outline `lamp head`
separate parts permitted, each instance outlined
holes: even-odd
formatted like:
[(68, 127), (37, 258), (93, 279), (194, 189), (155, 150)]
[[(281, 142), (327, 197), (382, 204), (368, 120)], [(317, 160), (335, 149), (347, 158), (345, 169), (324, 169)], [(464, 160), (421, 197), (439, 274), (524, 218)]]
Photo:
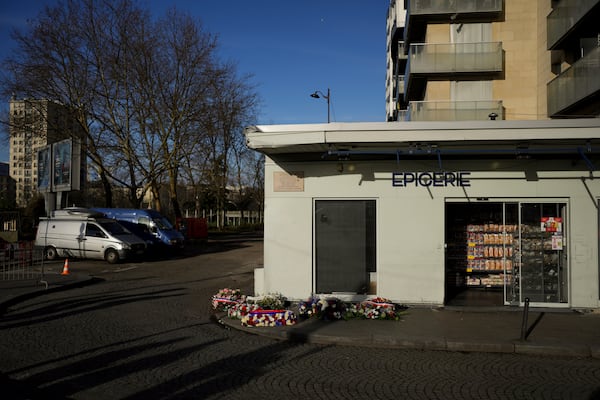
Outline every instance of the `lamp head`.
[(318, 98), (317, 99), (321, 97), (319, 95), (316, 90), (314, 93), (310, 94), (310, 97), (314, 98)]

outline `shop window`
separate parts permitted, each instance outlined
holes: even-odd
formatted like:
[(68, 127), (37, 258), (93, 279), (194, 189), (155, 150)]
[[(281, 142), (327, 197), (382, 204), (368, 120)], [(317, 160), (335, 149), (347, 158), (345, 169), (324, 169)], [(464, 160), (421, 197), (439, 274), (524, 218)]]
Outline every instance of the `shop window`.
[(566, 258), (566, 247), (564, 242), (566, 203), (521, 203), (520, 237), (520, 283), (522, 300), (528, 298), (531, 302), (550, 303), (567, 303), (568, 294)]
[(475, 203), (449, 202), (446, 207), (446, 303), (453, 305), (522, 305), (526, 299), (533, 303), (568, 303), (568, 277), (567, 248), (565, 237), (567, 203), (541, 202), (487, 202)]

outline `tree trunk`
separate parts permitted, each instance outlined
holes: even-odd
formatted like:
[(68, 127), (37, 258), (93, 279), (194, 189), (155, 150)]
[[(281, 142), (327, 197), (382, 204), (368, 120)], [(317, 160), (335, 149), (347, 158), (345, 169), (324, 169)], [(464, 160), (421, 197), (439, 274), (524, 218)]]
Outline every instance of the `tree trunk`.
[(105, 195), (105, 207), (109, 208), (113, 208), (112, 188), (110, 183), (106, 174), (102, 169), (100, 172), (100, 178), (104, 189)]
[(160, 197), (160, 192), (158, 187), (155, 183), (151, 187), (152, 199), (152, 203), (151, 208), (155, 209), (156, 211), (161, 212), (162, 207)]

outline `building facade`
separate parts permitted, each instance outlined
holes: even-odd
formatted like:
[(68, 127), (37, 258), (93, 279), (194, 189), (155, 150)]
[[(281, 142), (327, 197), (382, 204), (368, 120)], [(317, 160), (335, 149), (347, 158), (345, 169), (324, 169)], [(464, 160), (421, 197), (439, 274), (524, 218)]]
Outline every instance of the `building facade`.
[[(20, 100), (12, 98), (9, 105), (10, 120), (9, 135), (9, 161), (10, 177), (16, 182), (15, 199), (17, 207), (25, 207), (31, 199), (38, 195), (38, 150), (42, 149), (48, 145), (66, 139), (75, 139), (81, 143), (85, 137), (83, 129), (68, 108), (58, 103), (47, 100), (38, 100), (26, 99)], [(85, 157), (81, 157), (77, 170), (79, 179), (77, 187), (81, 188), (86, 176), (86, 162)]]
[(245, 130), (249, 147), (265, 154), (264, 267), (255, 269), (255, 294), (280, 293), (293, 300), (315, 296), (331, 296), (354, 301), (376, 296), (411, 305), (438, 306), (525, 306), (582, 309), (600, 309), (600, 117), (598, 43), (600, 0), (548, 0), (398, 0), (390, 3), (387, 21), (387, 53), (386, 110), (388, 122), (258, 126)]
[(521, 306), (528, 302), (537, 307), (589, 309), (600, 308), (600, 266), (598, 249), (600, 225), (600, 183), (597, 165), (600, 161), (600, 118), (574, 120), (371, 123), (260, 126), (246, 129), (249, 147), (266, 154), (265, 175), (264, 266), (255, 271), (255, 294), (280, 293), (292, 299), (303, 299), (312, 295), (331, 296), (354, 301), (378, 295), (408, 305), (443, 306)]
[(10, 176), (9, 171), (9, 164), (0, 162), (0, 209), (12, 209), (15, 207), (16, 191), (16, 185), (14, 179)]
[(533, 1), (503, 0), (474, 0), (452, 1), (420, 0), (391, 0), (388, 16), (388, 62), (386, 91), (387, 121), (479, 120), (491, 119), (523, 120), (599, 116), (600, 77), (594, 71), (598, 69), (600, 34), (597, 23), (600, 13), (600, 0), (541, 0)]

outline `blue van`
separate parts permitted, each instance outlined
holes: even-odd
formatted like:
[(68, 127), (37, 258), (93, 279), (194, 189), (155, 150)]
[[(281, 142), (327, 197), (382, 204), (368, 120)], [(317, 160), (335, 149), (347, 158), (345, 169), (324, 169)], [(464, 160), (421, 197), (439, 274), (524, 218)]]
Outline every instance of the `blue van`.
[(118, 221), (123, 221), (135, 224), (146, 226), (149, 231), (162, 243), (172, 249), (179, 249), (184, 247), (184, 237), (181, 232), (174, 228), (170, 221), (156, 210), (148, 209), (135, 209), (113, 208), (93, 208), (93, 210), (104, 214), (106, 217), (114, 219)]

